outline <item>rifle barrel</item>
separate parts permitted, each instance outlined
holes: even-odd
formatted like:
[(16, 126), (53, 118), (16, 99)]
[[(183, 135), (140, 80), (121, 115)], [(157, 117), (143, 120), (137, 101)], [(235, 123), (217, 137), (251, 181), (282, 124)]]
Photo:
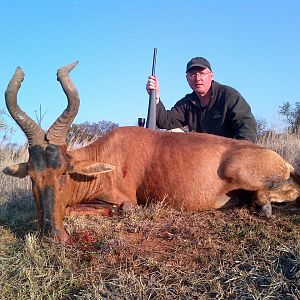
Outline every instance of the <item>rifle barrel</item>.
[[(151, 90), (150, 92), (148, 108), (147, 120), (146, 124), (146, 128), (149, 128), (155, 130), (156, 128), (156, 92), (155, 90)], [(155, 47), (154, 49), (152, 67), (152, 76), (155, 76), (156, 56), (157, 54), (157, 50)]]

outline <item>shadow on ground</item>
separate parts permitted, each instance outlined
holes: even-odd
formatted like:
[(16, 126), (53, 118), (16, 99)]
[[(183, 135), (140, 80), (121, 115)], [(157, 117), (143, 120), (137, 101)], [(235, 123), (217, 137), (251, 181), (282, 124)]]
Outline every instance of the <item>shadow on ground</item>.
[(277, 215), (288, 218), (290, 222), (291, 222), (295, 225), (299, 226), (300, 224), (300, 206), (299, 204), (295, 202), (293, 202), (289, 203), (275, 204), (272, 205), (274, 217)]
[(35, 206), (33, 198), (30, 192), (26, 193), (15, 193), (7, 198), (5, 202), (0, 204), (0, 225), (4, 228), (8, 229), (18, 238), (22, 238), (30, 232), (36, 231), (36, 219)]

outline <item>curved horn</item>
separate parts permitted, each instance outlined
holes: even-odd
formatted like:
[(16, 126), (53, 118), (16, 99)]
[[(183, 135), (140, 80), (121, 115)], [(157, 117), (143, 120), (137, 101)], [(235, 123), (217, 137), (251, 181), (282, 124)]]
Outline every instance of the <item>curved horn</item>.
[(78, 92), (74, 84), (69, 76), (70, 71), (79, 63), (77, 61), (73, 63), (61, 68), (57, 72), (57, 79), (60, 83), (68, 99), (68, 106), (64, 111), (57, 119), (50, 128), (46, 134), (46, 137), (49, 142), (58, 145), (62, 145), (66, 143), (67, 132), (77, 114), (79, 106), (80, 101)]
[(28, 140), (29, 147), (36, 145), (42, 145), (45, 141), (45, 133), (38, 124), (29, 117), (26, 113), (22, 111), (17, 103), (17, 94), (21, 86), (21, 84), (24, 78), (24, 73), (20, 67), (17, 67), (15, 73), (10, 81), (6, 90), (5, 95), (6, 105), (9, 112), (12, 117), (21, 128), (25, 134)]

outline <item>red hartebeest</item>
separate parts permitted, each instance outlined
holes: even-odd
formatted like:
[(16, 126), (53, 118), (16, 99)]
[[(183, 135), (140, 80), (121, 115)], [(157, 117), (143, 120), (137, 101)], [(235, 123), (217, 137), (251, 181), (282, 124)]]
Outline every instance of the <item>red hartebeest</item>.
[(255, 192), (254, 203), (268, 216), (272, 215), (270, 202), (292, 201), (299, 196), (299, 187), (292, 179), (300, 183), (299, 177), (294, 168), (275, 152), (251, 143), (202, 133), (180, 133), (158, 132), (138, 127), (128, 127), (118, 128), (86, 147), (71, 151), (66, 150), (66, 138), (67, 132), (78, 111), (79, 105), (79, 95), (72, 81), (69, 77), (69, 73), (77, 63), (73, 63), (58, 70), (57, 77), (68, 99), (68, 106), (46, 133), (25, 113), (20, 108), (17, 103), (17, 94), (24, 77), (23, 71), (18, 67), (5, 92), (6, 104), (11, 115), (27, 136), (29, 147), (29, 161), (2, 169), (5, 174), (20, 177), (30, 175), (41, 234), (65, 241), (68, 237), (63, 225), (63, 219), (67, 211), (83, 203), (92, 203), (95, 198), (120, 207), (141, 204), (153, 201), (163, 201), (178, 209), (198, 211), (208, 209), (217, 209), (223, 207), (229, 199), (228, 195), (233, 191), (242, 189)]

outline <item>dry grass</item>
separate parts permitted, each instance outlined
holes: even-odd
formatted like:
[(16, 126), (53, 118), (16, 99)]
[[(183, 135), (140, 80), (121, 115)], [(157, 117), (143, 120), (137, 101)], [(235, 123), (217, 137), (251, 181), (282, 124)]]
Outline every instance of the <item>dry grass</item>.
[(300, 157), (299, 152), (300, 154), (300, 139), (298, 136), (291, 134), (287, 133), (279, 134), (272, 132), (270, 132), (270, 133), (263, 136), (258, 139), (258, 144), (272, 149), (278, 153), (287, 160), (291, 163), (298, 167), (300, 166), (300, 160), (299, 162)]
[[(223, 211), (209, 211), (201, 213), (183, 213), (166, 207), (162, 204), (139, 208), (124, 215), (107, 218), (103, 217), (70, 217), (65, 219), (65, 224), (72, 237), (72, 243), (66, 246), (37, 239), (34, 207), (28, 180), (12, 182), (10, 178), (0, 175), (1, 188), (0, 201), (0, 299), (172, 299), (300, 299), (300, 238), (299, 234), (300, 216), (300, 208), (294, 204), (274, 206), (274, 219), (268, 220), (250, 213), (246, 207)], [(293, 145), (290, 151), (284, 150), (289, 160), (296, 162)], [(272, 147), (278, 144), (282, 149), (289, 149), (281, 144), (277, 136)], [(22, 155), (18, 154), (15, 160), (22, 160)], [(300, 143), (297, 138), (293, 144)]]

